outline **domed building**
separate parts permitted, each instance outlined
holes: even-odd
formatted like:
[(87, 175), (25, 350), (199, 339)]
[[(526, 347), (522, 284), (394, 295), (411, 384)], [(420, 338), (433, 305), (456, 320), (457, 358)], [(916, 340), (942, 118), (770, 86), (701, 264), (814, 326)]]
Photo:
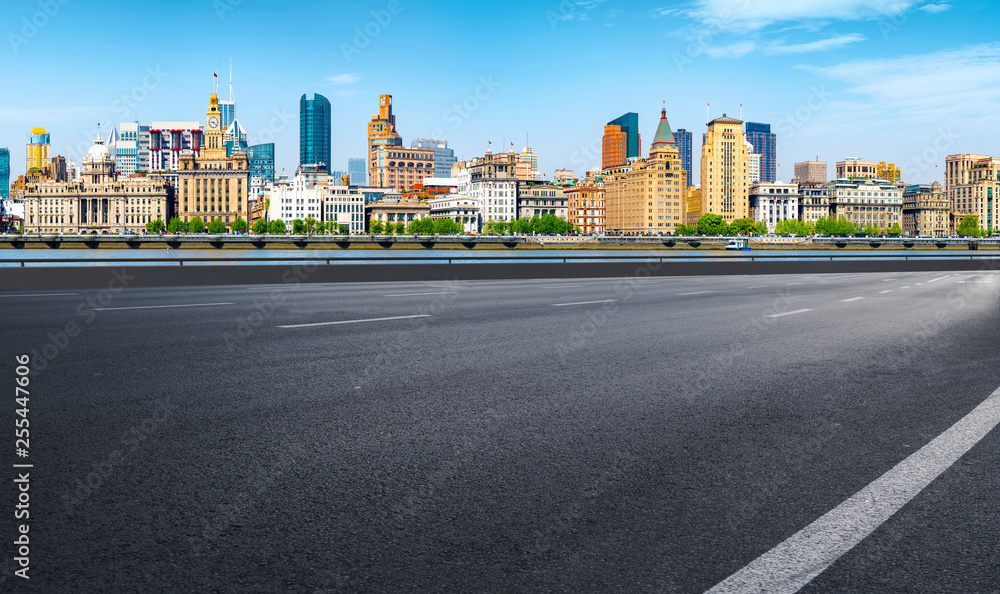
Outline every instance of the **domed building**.
[(24, 225), (26, 233), (55, 234), (97, 233), (101, 234), (146, 233), (146, 223), (161, 219), (165, 226), (174, 211), (174, 187), (160, 176), (133, 175), (123, 179), (117, 179), (113, 157), (99, 134), (83, 160), (81, 174), (77, 180), (66, 182), (42, 180), (28, 186), (25, 192), (25, 210)]

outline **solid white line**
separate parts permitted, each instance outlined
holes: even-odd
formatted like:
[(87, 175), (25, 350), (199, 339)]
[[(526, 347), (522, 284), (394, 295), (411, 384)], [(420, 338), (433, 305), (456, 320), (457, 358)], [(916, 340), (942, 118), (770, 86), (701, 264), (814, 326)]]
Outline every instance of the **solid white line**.
[(104, 308), (94, 308), (93, 311), (129, 310), (142, 309), (173, 308), (209, 306), (234, 305), (236, 303), (228, 302), (223, 303), (210, 303), (188, 304), (161, 305), (149, 306), (134, 306), (126, 307)]
[(695, 295), (712, 293), (715, 291), (698, 291), (697, 292), (693, 292), (681, 293), (677, 295), (679, 296), (684, 296)]
[(427, 314), (421, 314), (417, 315), (398, 316), (381, 318), (338, 321), (317, 323), (313, 323), (289, 325), (280, 325), (279, 328), (297, 328), (319, 326), (335, 325), (368, 322), (407, 319), (427, 317), (432, 317)]
[(842, 300), (842, 302), (851, 302), (864, 299), (866, 297), (853, 297), (855, 298), (851, 298)]
[(885, 291), (880, 291), (879, 294), (884, 294), (893, 292), (893, 290), (883, 290)]
[(897, 279), (891, 278), (889, 279), (882, 279), (882, 282), (889, 282), (894, 281)]
[(6, 295), (0, 295), (0, 297), (5, 297), (9, 298), (18, 297), (30, 297), (53, 296), (62, 296), (77, 295), (80, 293), (53, 293), (51, 294), (28, 294)]
[(891, 517), (1000, 424), (1000, 389), (996, 389), (987, 399), (939, 436), (838, 506), (723, 581), (708, 591), (712, 593), (745, 592), (768, 592), (793, 593), (802, 588)]
[(942, 279), (947, 278), (952, 275), (947, 275), (926, 281), (928, 283), (935, 282)]
[(798, 314), (813, 311), (812, 309), (801, 309), (797, 310), (764, 316), (771, 318), (775, 318)]
[(910, 286), (905, 286), (901, 287), (901, 289), (907, 289), (912, 287)]
[(394, 297), (411, 296), (432, 295), (436, 295), (451, 294), (455, 291), (446, 291), (444, 292), (432, 292), (418, 293), (396, 294), (384, 295), (384, 297)]
[(555, 304), (551, 305), (557, 307), (562, 306), (585, 305), (592, 304), (605, 303), (617, 301), (616, 299), (609, 299), (605, 300), (594, 301), (584, 302), (567, 303)]

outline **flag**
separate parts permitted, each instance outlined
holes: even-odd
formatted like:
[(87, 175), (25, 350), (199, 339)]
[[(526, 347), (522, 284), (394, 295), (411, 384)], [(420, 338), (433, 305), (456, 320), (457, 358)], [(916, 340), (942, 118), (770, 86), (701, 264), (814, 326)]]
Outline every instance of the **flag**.
[(492, 144), (491, 141), (488, 141), (488, 144), (491, 145)]
[(217, 73), (213, 73), (213, 75), (216, 79), (218, 75), (217, 74)]

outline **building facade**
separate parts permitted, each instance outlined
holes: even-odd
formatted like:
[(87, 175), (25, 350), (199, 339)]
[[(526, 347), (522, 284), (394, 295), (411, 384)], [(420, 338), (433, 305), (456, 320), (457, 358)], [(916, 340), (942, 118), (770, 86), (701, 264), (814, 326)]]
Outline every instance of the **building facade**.
[(747, 177), (748, 184), (752, 184), (761, 182), (761, 169), (762, 155), (755, 153), (751, 144), (747, 141), (748, 161), (748, 173)]
[(708, 130), (704, 137), (700, 167), (701, 187), (701, 214), (709, 213), (718, 214), (728, 223), (749, 216), (749, 203), (748, 198), (749, 154), (743, 132), (743, 121), (728, 117), (724, 114), (722, 118), (717, 118), (708, 123)]
[(318, 221), (324, 220), (323, 198), (326, 184), (318, 185), (312, 184), (308, 178), (298, 175), (291, 179), (286, 179), (270, 187), (268, 194), (269, 201), (268, 216), (269, 220), (282, 220), (288, 227), (294, 219), (305, 219), (311, 216)]
[(384, 180), (379, 179), (378, 173), (379, 169), (379, 163), (378, 156), (383, 147), (402, 147), (402, 140), (395, 127), (395, 117), (392, 110), (392, 95), (380, 95), (379, 113), (371, 116), (371, 120), (368, 124), (368, 167), (369, 177), (368, 184), (377, 187), (392, 187), (383, 185)]
[(264, 185), (275, 183), (275, 170), (274, 143), (264, 143), (247, 147), (246, 152), (248, 162), (249, 172), (251, 179), (259, 178)]
[(580, 184), (566, 188), (564, 192), (567, 198), (567, 221), (580, 228), (581, 234), (599, 235), (605, 233), (606, 225), (606, 212), (605, 189), (602, 184), (581, 182)]
[(893, 163), (887, 163), (883, 161), (878, 163), (876, 167), (876, 179), (884, 180), (894, 184), (902, 184), (901, 169)]
[[(434, 168), (432, 176), (445, 178), (450, 177), (452, 167), (456, 161), (453, 149), (449, 148), (446, 140), (426, 139), (416, 139), (411, 142), (411, 148), (429, 150), (433, 151)], [(350, 171), (350, 159), (349, 161), (349, 173)]]
[(474, 234), (481, 232), (482, 228), (482, 223), (478, 201), (473, 197), (454, 193), (431, 198), (427, 202), (429, 209), (429, 215), (431, 219), (446, 218), (454, 220), (461, 224), (465, 233)]
[(818, 183), (822, 184), (827, 182), (827, 162), (819, 162), (818, 158), (814, 161), (797, 162), (794, 166), (794, 179), (801, 183)]
[(320, 187), (324, 215), (322, 220), (326, 222), (328, 226), (332, 225), (340, 225), (346, 228), (350, 234), (357, 234), (364, 233), (366, 224), (365, 217), (365, 195), (357, 189), (349, 186), (328, 184)]
[(7, 200), (10, 198), (10, 156), (9, 149), (5, 147), (0, 147), (0, 199)]
[(98, 133), (97, 139), (84, 158), (80, 179), (73, 181), (58, 181), (46, 179), (29, 183), (24, 193), (25, 220), (24, 225), (26, 232), (45, 234), (72, 233), (120, 234), (125, 233), (146, 233), (146, 224), (158, 219), (166, 223), (173, 210), (174, 188), (161, 176), (137, 176), (119, 180), (114, 168), (114, 159)]
[(402, 223), (406, 226), (414, 220), (431, 216), (428, 202), (420, 200), (414, 196), (406, 197), (399, 195), (387, 195), (377, 202), (366, 206), (365, 211), (368, 224), (375, 219), (384, 225)]
[(371, 171), (370, 181), (379, 187), (391, 188), (401, 192), (409, 191), (427, 177), (433, 177), (435, 169), (434, 151), (429, 149), (419, 149), (409, 148), (397, 145), (379, 145), (374, 153), (374, 167)]
[(527, 168), (519, 159), (519, 155), (513, 152), (494, 154), (487, 149), (485, 156), (458, 163), (453, 167), (452, 177), (458, 182), (457, 193), (473, 197), (478, 201), (483, 224), (491, 221), (508, 222), (517, 218), (517, 200), (518, 180), (523, 180)]
[(901, 213), (902, 205), (902, 191), (895, 185), (880, 180), (864, 179), (839, 179), (829, 183), (830, 216), (836, 219), (843, 217), (860, 228), (870, 225), (886, 230), (895, 224), (902, 225)]
[(231, 157), (227, 155), (217, 95), (212, 93), (207, 113), (204, 144), (199, 157), (191, 150), (183, 151), (179, 159), (179, 168), (177, 174), (177, 211), (181, 220), (187, 222), (196, 217), (201, 217), (206, 224), (214, 219), (220, 219), (228, 228), (237, 217), (248, 218), (249, 166), (246, 153), (236, 152)]
[(638, 158), (641, 154), (641, 140), (638, 125), (638, 113), (629, 112), (607, 123), (604, 129), (604, 134), (602, 140), (602, 169), (625, 165), (630, 158)]
[(815, 222), (821, 218), (830, 218), (830, 190), (825, 182), (806, 182), (798, 181), (799, 191), (799, 220), (806, 222)]
[(546, 183), (526, 182), (522, 180), (518, 182), (517, 201), (518, 218), (530, 219), (535, 216), (553, 215), (568, 221), (568, 210), (567, 197), (562, 186)]
[(846, 159), (836, 163), (836, 179), (877, 179), (878, 175), (877, 170), (878, 166), (875, 162), (860, 160), (862, 159)]
[(636, 235), (672, 234), (678, 224), (686, 223), (686, 206), (685, 202), (687, 186), (686, 172), (681, 168), (679, 153), (664, 109), (647, 159), (635, 159), (628, 165), (604, 171), (606, 228), (608, 232)]
[(681, 161), (681, 166), (685, 172), (689, 181), (693, 179), (692, 158), (692, 148), (693, 136), (691, 132), (682, 128), (674, 131), (674, 135)]
[[(350, 185), (355, 186), (368, 186), (367, 160), (364, 158), (348, 158), (348, 174), (350, 178)], [(451, 173), (449, 168), (447, 175)]]
[(911, 236), (921, 236), (948, 237), (953, 231), (951, 223), (951, 205), (941, 185), (937, 181), (931, 184), (911, 185), (906, 187), (903, 195), (902, 212), (902, 229)]
[(776, 134), (772, 132), (769, 124), (750, 122), (746, 122), (745, 127), (746, 131), (745, 136), (753, 148), (752, 152), (760, 155), (760, 182), (775, 182), (777, 178)]
[(28, 135), (28, 140), (26, 146), (26, 172), (30, 172), (34, 169), (44, 173), (50, 162), (50, 136), (47, 132), (44, 127), (33, 127)]
[(800, 215), (799, 188), (796, 183), (785, 183), (779, 182), (760, 182), (752, 184), (749, 190), (750, 217), (756, 221), (763, 221), (767, 224), (768, 232), (773, 233), (778, 222), (785, 220), (798, 220)]
[(945, 196), (950, 202), (953, 211), (964, 215), (973, 214), (978, 216), (980, 228), (985, 231), (999, 227), (998, 221), (997, 202), (1000, 195), (1000, 158), (994, 158), (988, 155), (972, 154), (957, 154), (947, 156), (945, 166)]
[(307, 94), (303, 94), (300, 99), (300, 150), (299, 165), (314, 165), (331, 169), (331, 106), (329, 100), (320, 94), (315, 94), (309, 99)]

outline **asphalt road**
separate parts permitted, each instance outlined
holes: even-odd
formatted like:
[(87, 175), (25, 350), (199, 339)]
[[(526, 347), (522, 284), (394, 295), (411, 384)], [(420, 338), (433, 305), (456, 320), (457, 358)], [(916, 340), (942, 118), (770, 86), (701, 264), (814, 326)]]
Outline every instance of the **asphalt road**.
[[(16, 353), (32, 353), (29, 458), (4, 455), (11, 463), (31, 461), (30, 582), (12, 576), (14, 547), (5, 545), (1, 591), (101, 592), (700, 592), (710, 589), (854, 495), (963, 418), (1000, 387), (1000, 276), (989, 272), (831, 275), (398, 283), (0, 292), (3, 321), (0, 374), (12, 386)], [(807, 592), (995, 592), (1000, 586), (1000, 430), (991, 432), (884, 523), (805, 586)], [(5, 471), (0, 541), (16, 538), (14, 469)], [(10, 398), (0, 419), (13, 424), (15, 405)]]

